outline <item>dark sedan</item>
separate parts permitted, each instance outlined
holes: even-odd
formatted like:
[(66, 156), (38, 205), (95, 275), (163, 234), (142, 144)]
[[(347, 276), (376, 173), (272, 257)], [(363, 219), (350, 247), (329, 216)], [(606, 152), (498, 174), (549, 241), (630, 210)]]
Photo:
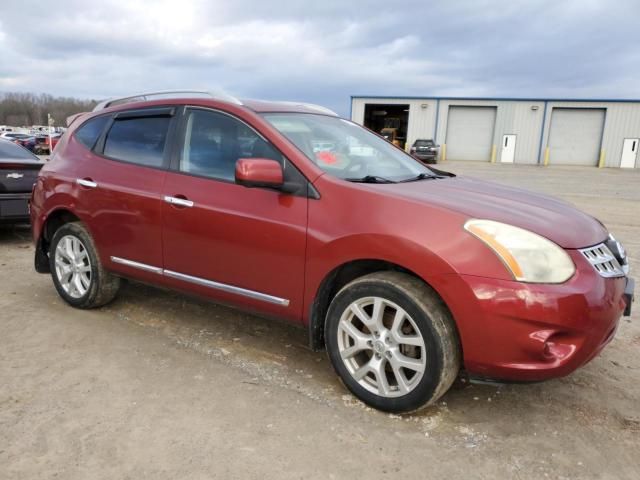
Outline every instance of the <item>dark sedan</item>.
[(28, 203), (33, 185), (43, 164), (36, 156), (26, 149), (7, 140), (0, 139), (0, 223), (29, 223)]

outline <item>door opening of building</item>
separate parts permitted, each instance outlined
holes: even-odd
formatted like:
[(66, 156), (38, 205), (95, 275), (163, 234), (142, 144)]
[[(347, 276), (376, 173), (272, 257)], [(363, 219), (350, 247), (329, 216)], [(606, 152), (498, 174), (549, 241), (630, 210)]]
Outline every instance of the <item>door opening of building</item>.
[(364, 126), (385, 137), (387, 140), (404, 149), (406, 144), (409, 112), (409, 104), (365, 104)]

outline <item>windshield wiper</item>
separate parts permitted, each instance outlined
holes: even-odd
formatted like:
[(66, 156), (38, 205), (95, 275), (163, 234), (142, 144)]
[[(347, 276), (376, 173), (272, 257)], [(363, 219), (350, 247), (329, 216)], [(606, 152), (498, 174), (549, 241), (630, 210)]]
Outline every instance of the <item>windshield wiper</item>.
[(398, 183), (403, 183), (416, 181), (429, 179), (433, 179), (444, 178), (444, 177), (431, 174), (427, 173), (421, 173), (413, 177), (399, 181)]
[(380, 176), (370, 175), (365, 175), (367, 176), (356, 178), (345, 178), (346, 181), (358, 183), (373, 183), (380, 184), (399, 183), (397, 182)]

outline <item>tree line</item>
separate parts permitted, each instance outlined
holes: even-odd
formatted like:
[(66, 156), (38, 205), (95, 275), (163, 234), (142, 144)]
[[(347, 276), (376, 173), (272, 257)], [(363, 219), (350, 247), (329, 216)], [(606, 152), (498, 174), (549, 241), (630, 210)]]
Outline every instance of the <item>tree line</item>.
[(94, 100), (85, 100), (69, 97), (57, 97), (47, 94), (9, 92), (0, 94), (0, 125), (20, 126), (47, 125), (47, 114), (51, 115), (55, 121), (54, 125), (65, 127), (67, 117), (80, 112), (91, 111), (98, 102)]

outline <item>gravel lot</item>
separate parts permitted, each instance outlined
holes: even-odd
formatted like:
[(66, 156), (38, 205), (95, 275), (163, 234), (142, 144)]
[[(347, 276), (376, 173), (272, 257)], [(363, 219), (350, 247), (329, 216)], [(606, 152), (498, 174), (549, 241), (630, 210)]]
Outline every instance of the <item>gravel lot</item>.
[[(567, 378), (537, 384), (493, 386), (458, 383), (439, 404), (415, 415), (399, 416), (380, 413), (363, 406), (339, 384), (324, 353), (313, 353), (306, 348), (306, 332), (178, 294), (134, 283), (127, 284), (114, 304), (97, 311), (79, 311), (66, 306), (57, 296), (48, 276), (35, 274), (28, 228), (1, 228), (0, 239), (0, 478), (129, 479), (280, 478), (515, 478), (519, 479), (564, 478), (640, 479), (640, 303), (636, 304), (633, 317), (623, 320), (616, 338), (599, 358)], [(599, 217), (628, 248), (635, 277), (640, 277), (640, 171), (454, 163), (447, 163), (445, 169), (556, 195)]]

